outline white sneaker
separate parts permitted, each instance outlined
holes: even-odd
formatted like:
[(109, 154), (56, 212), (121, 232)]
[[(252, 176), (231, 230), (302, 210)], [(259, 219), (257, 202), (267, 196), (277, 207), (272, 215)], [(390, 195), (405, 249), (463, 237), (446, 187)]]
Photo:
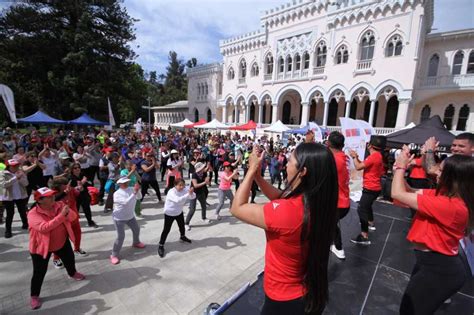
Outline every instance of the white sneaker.
[(449, 298), (445, 300), (444, 303), (445, 304), (451, 304), (452, 301), (451, 298)]
[(216, 214), (216, 220), (220, 221), (222, 218), (219, 214)]
[(185, 227), (186, 231), (190, 231), (191, 230), (191, 226), (189, 225), (185, 225)]
[(330, 248), (334, 255), (338, 258), (342, 260), (343, 260), (347, 257), (345, 257), (345, 253), (343, 249), (339, 250), (334, 246), (336, 245), (331, 245), (331, 248)]
[(375, 224), (369, 224), (368, 227), (369, 231), (376, 231), (376, 229)]

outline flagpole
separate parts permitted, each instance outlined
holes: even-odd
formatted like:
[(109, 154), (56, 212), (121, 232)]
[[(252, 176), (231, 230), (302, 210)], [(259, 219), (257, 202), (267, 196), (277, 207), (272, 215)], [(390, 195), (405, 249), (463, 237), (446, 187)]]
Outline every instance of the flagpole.
[(148, 130), (149, 128), (149, 132), (151, 132), (151, 106), (150, 101), (151, 103), (150, 97), (148, 97), (148, 121), (149, 125)]

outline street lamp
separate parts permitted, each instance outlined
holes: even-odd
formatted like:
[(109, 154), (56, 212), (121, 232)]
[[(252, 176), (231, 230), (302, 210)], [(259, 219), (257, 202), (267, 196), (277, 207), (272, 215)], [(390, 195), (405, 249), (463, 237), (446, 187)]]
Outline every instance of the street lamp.
[(150, 133), (151, 131), (151, 98), (149, 97), (147, 98), (148, 102), (148, 106), (142, 106), (143, 109), (148, 109), (148, 129)]

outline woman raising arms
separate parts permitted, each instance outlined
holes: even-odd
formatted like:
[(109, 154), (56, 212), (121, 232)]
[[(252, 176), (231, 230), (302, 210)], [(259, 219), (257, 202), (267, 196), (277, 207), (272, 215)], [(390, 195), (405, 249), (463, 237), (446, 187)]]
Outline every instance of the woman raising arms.
[[(254, 149), (249, 159), (249, 169), (235, 197), (231, 210), (232, 214), (243, 221), (264, 229), (266, 234), (267, 241), (265, 259), (264, 290), (266, 295), (262, 314), (320, 314), (324, 310), (328, 297), (328, 265), (329, 253), (335, 231), (337, 211), (338, 189), (336, 165), (332, 154), (325, 146), (314, 143), (303, 143), (298, 146), (290, 157), (287, 168), (289, 182), (284, 192), (269, 184), (260, 175), (260, 165), (265, 156)], [(264, 204), (248, 204), (249, 193), (254, 179), (271, 202)]]

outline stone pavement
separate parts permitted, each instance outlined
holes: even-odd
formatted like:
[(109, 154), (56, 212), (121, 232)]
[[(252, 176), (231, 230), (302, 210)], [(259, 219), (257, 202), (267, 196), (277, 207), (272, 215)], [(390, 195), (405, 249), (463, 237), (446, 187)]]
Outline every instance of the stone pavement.
[[(252, 279), (263, 269), (263, 261), (265, 238), (263, 230), (242, 223), (232, 217), (228, 211), (228, 204), (222, 212), (223, 219), (207, 224), (202, 222), (199, 205), (192, 221), (192, 230), (186, 234), (194, 242), (190, 244), (180, 244), (177, 223), (173, 225), (165, 246), (167, 253), (163, 259), (157, 255), (157, 243), (163, 227), (163, 204), (158, 203), (153, 191), (153, 197), (147, 196), (143, 204), (143, 218), (137, 218), (141, 229), (141, 240), (148, 246), (142, 250), (131, 248), (131, 231), (127, 228), (120, 264), (114, 266), (109, 263), (109, 256), (116, 234), (110, 213), (103, 214), (102, 207), (94, 206), (93, 211), (94, 220), (101, 226), (97, 229), (87, 227), (83, 214), (81, 214), (82, 236), (82, 248), (90, 254), (86, 257), (76, 257), (77, 269), (86, 275), (86, 280), (78, 282), (69, 279), (64, 269), (58, 270), (54, 268), (51, 261), (42, 289), (41, 296), (43, 303), (41, 309), (33, 312), (39, 314), (132, 314), (136, 313), (159, 314), (201, 314), (209, 302), (222, 302), (244, 283)], [(13, 228), (14, 236), (10, 239), (3, 238), (4, 226), (0, 226), (0, 314), (21, 314), (31, 312), (29, 305), (29, 294), (32, 265), (28, 250), (28, 234), (20, 229), (21, 223), (16, 212)], [(217, 192), (215, 184), (210, 190), (208, 201), (211, 205), (207, 216), (212, 218), (217, 201)], [(259, 196), (256, 201), (264, 202), (266, 198)], [(165, 184), (159, 183), (162, 190)]]

